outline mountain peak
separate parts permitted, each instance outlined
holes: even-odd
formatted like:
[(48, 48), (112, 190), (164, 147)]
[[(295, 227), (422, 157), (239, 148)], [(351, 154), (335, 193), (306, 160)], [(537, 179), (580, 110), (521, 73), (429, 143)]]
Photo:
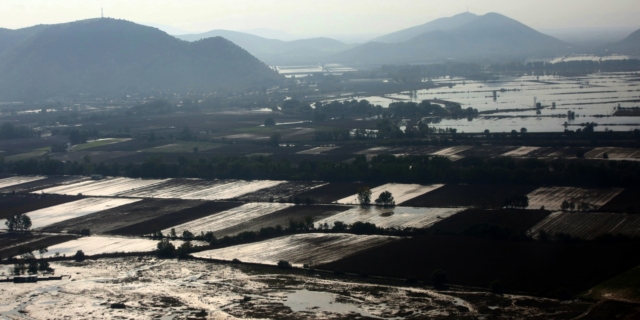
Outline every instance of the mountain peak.
[(433, 20), (424, 24), (397, 31), (371, 40), (371, 42), (396, 43), (404, 42), (424, 33), (439, 30), (445, 31), (454, 29), (472, 21), (473, 21), (479, 17), (477, 15), (469, 12), (463, 12), (450, 17), (441, 18)]

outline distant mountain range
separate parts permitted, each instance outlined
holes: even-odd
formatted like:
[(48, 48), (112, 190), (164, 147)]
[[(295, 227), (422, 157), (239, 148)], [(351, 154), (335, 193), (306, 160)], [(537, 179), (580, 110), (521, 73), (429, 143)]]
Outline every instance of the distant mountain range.
[(114, 93), (134, 88), (138, 90), (163, 89), (196, 89), (208, 91), (253, 87), (260, 87), (282, 77), (246, 51), (224, 38), (214, 37), (191, 43), (179, 40), (157, 29), (122, 20), (104, 18), (52, 25), (42, 25), (16, 30), (0, 29), (0, 99), (46, 98), (59, 95), (85, 93)]
[(226, 30), (213, 30), (199, 34), (175, 35), (176, 38), (187, 41), (195, 41), (212, 37), (223, 37), (231, 41), (246, 50), (259, 59), (270, 65), (283, 64), (310, 63), (319, 63), (327, 57), (333, 54), (355, 47), (330, 38), (316, 38), (287, 41), (266, 38), (242, 32)]
[(448, 18), (439, 19), (423, 25), (399, 31), (377, 38), (387, 42), (402, 41), (393, 43), (371, 42), (337, 54), (331, 57), (332, 61), (339, 62), (380, 64), (389, 63), (413, 63), (439, 61), (446, 59), (469, 60), (486, 59), (498, 61), (504, 59), (516, 59), (537, 56), (550, 56), (569, 53), (576, 49), (569, 44), (547, 35), (541, 33), (517, 21), (496, 13), (490, 13), (480, 16), (467, 13)]

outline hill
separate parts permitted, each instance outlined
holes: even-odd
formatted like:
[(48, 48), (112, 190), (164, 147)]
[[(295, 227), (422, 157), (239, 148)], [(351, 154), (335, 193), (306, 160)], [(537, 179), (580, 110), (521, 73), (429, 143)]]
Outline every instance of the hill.
[(640, 29), (638, 29), (622, 40), (607, 47), (610, 49), (608, 50), (616, 53), (631, 54), (640, 54)]
[(122, 20), (110, 19), (91, 19), (76, 22), (14, 30), (1, 30), (0, 35), (0, 56), (0, 100), (42, 98), (83, 93), (118, 93), (134, 88), (139, 91), (155, 89), (168, 89), (175, 90), (194, 89), (210, 91), (263, 86), (265, 82), (280, 79), (279, 75), (241, 48), (220, 36), (191, 43), (179, 40), (157, 29)]
[(309, 63), (315, 63), (327, 56), (352, 48), (352, 46), (333, 39), (325, 38), (314, 38), (289, 41), (285, 41), (274, 39), (269, 39), (247, 33), (225, 30), (213, 30), (208, 32), (197, 34), (180, 35), (174, 36), (179, 39), (187, 41), (195, 41), (212, 37), (223, 37), (238, 45), (259, 59), (269, 64), (286, 64)]
[(440, 30), (445, 31), (454, 29), (472, 21), (478, 18), (478, 16), (472, 13), (465, 12), (449, 17), (441, 18), (416, 26), (401, 30), (378, 37), (369, 42), (396, 43), (404, 42), (422, 34)]
[(414, 63), (440, 61), (444, 59), (472, 60), (477, 59), (499, 60), (504, 59), (518, 59), (535, 56), (550, 56), (567, 52), (571, 50), (570, 45), (552, 37), (543, 34), (517, 21), (496, 13), (488, 13), (458, 27), (448, 30), (436, 30), (421, 34), (409, 40), (399, 43), (389, 43), (371, 42), (335, 55), (331, 58), (337, 62), (381, 64), (390, 63)]

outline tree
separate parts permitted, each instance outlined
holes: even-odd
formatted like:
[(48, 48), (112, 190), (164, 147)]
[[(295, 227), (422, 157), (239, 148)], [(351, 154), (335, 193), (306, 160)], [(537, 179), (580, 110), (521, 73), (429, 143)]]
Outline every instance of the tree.
[(190, 252), (192, 251), (193, 247), (190, 241), (185, 241), (187, 242), (184, 242), (178, 247), (177, 252), (179, 258), (184, 258), (188, 257)]
[(608, 159), (609, 157), (607, 152), (605, 152), (604, 154), (603, 152), (602, 158), (604, 159)]
[(170, 237), (175, 240), (177, 238), (177, 234), (175, 230), (175, 228), (172, 228), (170, 232)]
[(31, 219), (25, 214), (20, 213), (13, 216), (8, 217), (5, 222), (6, 227), (7, 226), (8, 231), (29, 231), (32, 225)]
[(271, 117), (267, 118), (264, 122), (264, 126), (274, 126), (276, 125), (276, 121)]
[(291, 263), (285, 260), (280, 260), (277, 264), (279, 268), (284, 269), (291, 269), (292, 267)]
[(527, 133), (527, 129), (523, 127), (523, 128), (520, 129), (520, 132), (523, 133)]
[(358, 187), (357, 196), (358, 202), (362, 205), (368, 206), (371, 202), (371, 196), (372, 192), (368, 186), (364, 186), (359, 188)]
[(393, 198), (392, 194), (388, 191), (383, 191), (375, 201), (376, 205), (381, 205), (385, 207), (388, 206), (394, 206), (395, 204), (394, 198)]
[(187, 230), (184, 230), (182, 234), (182, 238), (185, 239), (190, 239), (194, 238), (194, 234), (191, 232)]
[(279, 146), (281, 138), (281, 134), (278, 132), (273, 132), (270, 137), (270, 141), (271, 145), (276, 146), (276, 147)]
[(169, 240), (165, 238), (158, 242), (157, 247), (157, 253), (159, 257), (164, 257), (169, 258), (174, 256), (175, 251), (175, 247)]
[(436, 270), (431, 274), (430, 279), (432, 283), (435, 288), (445, 288), (449, 280), (446, 272), (442, 270)]
[(40, 258), (43, 259), (44, 254), (48, 252), (48, 249), (45, 247), (41, 247), (38, 249), (39, 255), (40, 253)]
[(85, 255), (83, 251), (82, 250), (78, 250), (75, 254), (74, 257), (75, 261), (80, 262), (84, 261), (85, 257)]
[(346, 224), (344, 222), (340, 221), (336, 221), (335, 220), (334, 225), (332, 230), (338, 231), (342, 231), (346, 230)]

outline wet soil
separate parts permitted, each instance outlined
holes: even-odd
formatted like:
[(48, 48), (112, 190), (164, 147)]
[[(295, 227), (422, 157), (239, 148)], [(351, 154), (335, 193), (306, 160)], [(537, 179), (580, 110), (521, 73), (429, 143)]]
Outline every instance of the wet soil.
[(327, 185), (297, 194), (296, 196), (302, 199), (308, 198), (312, 199), (317, 203), (331, 203), (357, 193), (358, 188), (365, 186), (369, 186), (371, 189), (383, 184), (381, 183), (373, 183), (351, 182), (337, 182), (335, 183), (331, 183)]
[(32, 211), (41, 209), (65, 203), (82, 199), (83, 197), (74, 196), (52, 195), (24, 194), (20, 194), (16, 195), (10, 195), (0, 196), (0, 219), (22, 213), (27, 213)]
[(404, 206), (429, 207), (444, 207), (471, 206), (489, 208), (501, 208), (507, 198), (515, 194), (520, 195), (525, 195), (536, 189), (536, 186), (502, 185), (463, 185), (447, 184), (447, 185), (400, 204)]
[(512, 209), (492, 210), (468, 209), (435, 223), (431, 228), (442, 232), (453, 233), (459, 233), (470, 227), (482, 224), (489, 224), (509, 228), (523, 232), (533, 227), (540, 221), (547, 217), (551, 213), (550, 211), (530, 210), (518, 210)]

